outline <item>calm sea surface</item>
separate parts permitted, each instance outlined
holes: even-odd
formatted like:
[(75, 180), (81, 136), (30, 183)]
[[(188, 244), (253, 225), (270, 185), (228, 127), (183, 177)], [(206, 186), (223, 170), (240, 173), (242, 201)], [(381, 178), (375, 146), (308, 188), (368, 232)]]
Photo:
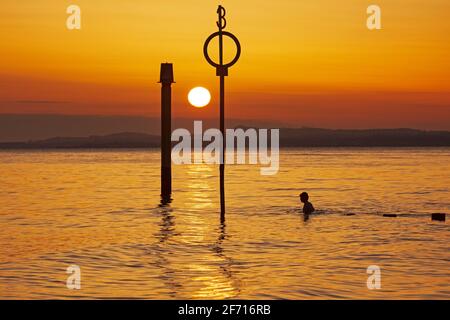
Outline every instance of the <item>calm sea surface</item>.
[[(435, 212), (450, 212), (450, 148), (436, 149), (303, 149), (281, 150), (280, 174), (273, 176), (260, 176), (259, 166), (236, 165), (228, 167), (226, 176), (227, 212), (225, 225), (221, 225), (219, 217), (218, 167), (206, 165), (174, 166), (174, 203), (169, 207), (159, 208), (159, 153), (155, 151), (30, 151), (0, 152), (0, 298), (90, 298), (217, 299), (229, 298), (270, 299), (367, 298), (450, 299), (450, 227), (448, 222), (432, 222), (429, 214)], [(299, 210), (298, 193), (308, 191), (318, 214), (305, 221)], [(70, 264), (81, 267), (81, 290), (66, 289), (66, 269)], [(366, 268), (374, 264), (381, 268), (381, 290), (368, 290)], [(385, 213), (397, 213), (397, 218), (381, 217)]]

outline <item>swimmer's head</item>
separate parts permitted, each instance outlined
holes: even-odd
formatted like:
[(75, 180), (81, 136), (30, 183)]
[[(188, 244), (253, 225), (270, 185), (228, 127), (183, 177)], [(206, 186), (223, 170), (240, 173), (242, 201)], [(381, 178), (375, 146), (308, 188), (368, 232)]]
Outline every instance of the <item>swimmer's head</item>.
[(300, 201), (303, 203), (307, 202), (309, 200), (309, 196), (307, 192), (304, 192), (300, 194), (299, 197), (300, 197)]

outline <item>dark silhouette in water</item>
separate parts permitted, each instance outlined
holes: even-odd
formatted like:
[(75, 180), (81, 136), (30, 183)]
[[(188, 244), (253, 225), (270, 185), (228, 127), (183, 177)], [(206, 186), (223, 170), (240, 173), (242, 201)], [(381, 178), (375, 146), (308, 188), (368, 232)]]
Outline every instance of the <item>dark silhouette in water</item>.
[(306, 215), (308, 215), (314, 212), (315, 210), (315, 209), (311, 202), (309, 202), (309, 196), (307, 192), (304, 192), (299, 195), (300, 197), (300, 201), (304, 204), (303, 209), (303, 213)]
[[(220, 108), (220, 129), (223, 139), (220, 156), (221, 159), (219, 168), (220, 180), (220, 191), (221, 223), (225, 223), (225, 181), (224, 183), (225, 175), (225, 148), (226, 144), (225, 125), (225, 77), (228, 76), (228, 69), (234, 65), (239, 60), (241, 52), (241, 47), (237, 38), (230, 32), (224, 30), (227, 24), (225, 8), (219, 5), (217, 12), (218, 16), (218, 20), (216, 23), (220, 31), (214, 33), (209, 36), (204, 44), (204, 48), (203, 49), (205, 58), (209, 64), (216, 68), (216, 76), (220, 76), (220, 100), (219, 104)], [(232, 61), (224, 65), (223, 38), (225, 36), (231, 38), (235, 43), (237, 50), (236, 55)], [(219, 59), (218, 63), (214, 62), (209, 55), (208, 48), (211, 40), (218, 36), (219, 48)]]
[(172, 96), (171, 86), (174, 82), (173, 69), (173, 65), (168, 63), (161, 64), (160, 83), (162, 84), (161, 93), (161, 200), (162, 204), (166, 204), (170, 203), (172, 190), (171, 145), (171, 94)]

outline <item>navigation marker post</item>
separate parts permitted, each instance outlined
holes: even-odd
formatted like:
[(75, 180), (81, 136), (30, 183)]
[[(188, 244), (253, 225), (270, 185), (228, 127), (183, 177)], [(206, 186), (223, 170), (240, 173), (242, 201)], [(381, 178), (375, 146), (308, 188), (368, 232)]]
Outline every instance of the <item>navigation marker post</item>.
[[(224, 183), (225, 173), (225, 153), (226, 145), (225, 122), (225, 112), (224, 108), (225, 102), (225, 77), (228, 76), (228, 69), (232, 66), (239, 60), (241, 52), (241, 47), (238, 39), (231, 33), (223, 30), (226, 28), (227, 22), (225, 18), (226, 14), (225, 7), (219, 6), (217, 11), (218, 17), (217, 25), (220, 30), (210, 35), (205, 42), (203, 50), (205, 58), (209, 64), (216, 68), (216, 76), (220, 76), (220, 130), (223, 136), (220, 159), (220, 193), (221, 215), (221, 221), (225, 222), (225, 187)], [(223, 59), (223, 37), (225, 36), (231, 38), (234, 42), (237, 48), (236, 56), (231, 62), (224, 64)], [(219, 62), (217, 63), (212, 60), (209, 55), (208, 50), (209, 45), (212, 39), (216, 38), (218, 36), (219, 44)]]

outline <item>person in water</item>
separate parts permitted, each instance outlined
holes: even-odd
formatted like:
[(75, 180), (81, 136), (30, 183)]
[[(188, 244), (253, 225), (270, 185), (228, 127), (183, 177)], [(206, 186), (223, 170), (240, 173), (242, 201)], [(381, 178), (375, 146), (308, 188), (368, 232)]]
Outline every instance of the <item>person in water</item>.
[(300, 194), (300, 201), (304, 204), (303, 209), (303, 213), (307, 215), (308, 215), (314, 212), (315, 210), (311, 202), (309, 202), (309, 196), (307, 192), (304, 192)]

